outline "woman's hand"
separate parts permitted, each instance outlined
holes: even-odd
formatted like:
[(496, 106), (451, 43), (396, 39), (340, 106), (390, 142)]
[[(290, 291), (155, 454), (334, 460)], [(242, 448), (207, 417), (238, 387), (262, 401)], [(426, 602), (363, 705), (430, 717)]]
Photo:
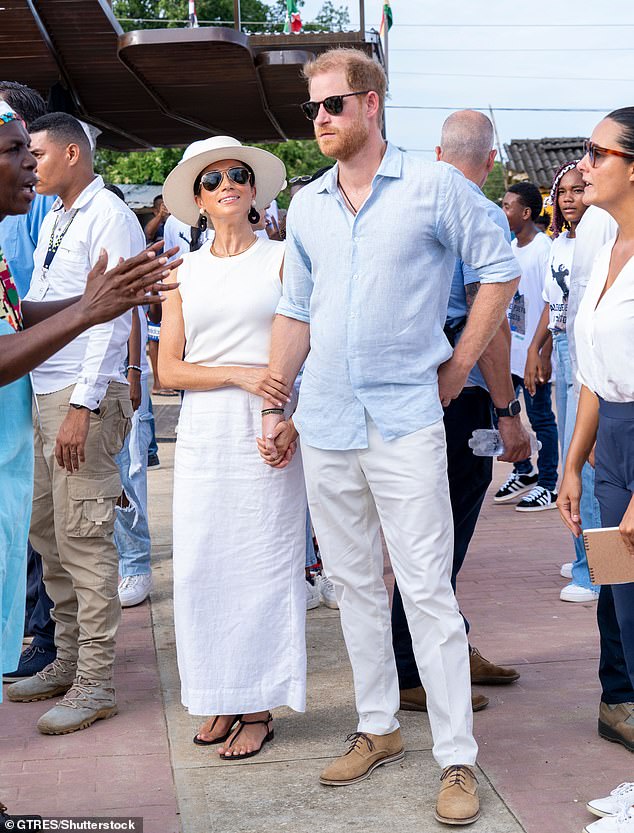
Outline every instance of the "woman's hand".
[(233, 381), (235, 385), (266, 400), (275, 407), (282, 407), (290, 401), (290, 386), (282, 375), (278, 373), (271, 373), (268, 368), (246, 367), (236, 368)]
[(268, 431), (263, 421), (263, 438), (257, 438), (256, 442), (262, 459), (270, 466), (276, 468), (285, 468), (290, 462), (296, 450), (298, 434), (291, 418), (287, 421), (282, 420)]
[(566, 472), (561, 486), (556, 504), (563, 521), (575, 537), (579, 537), (582, 533), (580, 513), (580, 502), (582, 491), (581, 474)]
[(634, 557), (634, 498), (633, 496), (619, 526), (619, 530), (630, 555)]

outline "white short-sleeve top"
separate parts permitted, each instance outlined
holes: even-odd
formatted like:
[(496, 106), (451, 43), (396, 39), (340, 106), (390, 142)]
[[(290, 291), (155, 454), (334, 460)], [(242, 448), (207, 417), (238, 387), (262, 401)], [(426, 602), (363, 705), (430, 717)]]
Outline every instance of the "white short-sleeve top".
[(235, 365), (240, 366), (267, 366), (269, 358), (272, 322), (282, 291), (280, 273), (285, 247), (283, 242), (259, 239), (243, 253), (234, 257), (220, 258), (211, 254), (209, 241), (196, 252), (185, 254), (178, 270), (186, 343), (184, 357), (185, 362), (207, 366)]
[(575, 319), (575, 335), (579, 381), (603, 399), (612, 402), (633, 402), (634, 396), (634, 257), (627, 262), (612, 285), (599, 300), (607, 279), (614, 240), (610, 240), (599, 252), (594, 263), (590, 279)]

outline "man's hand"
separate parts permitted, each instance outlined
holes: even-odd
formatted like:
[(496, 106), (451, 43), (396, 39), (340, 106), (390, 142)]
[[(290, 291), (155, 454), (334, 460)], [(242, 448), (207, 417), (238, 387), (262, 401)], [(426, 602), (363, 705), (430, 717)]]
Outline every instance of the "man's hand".
[[(275, 467), (279, 464), (283, 462), (283, 457), (278, 450), (276, 446), (276, 437), (284, 433), (288, 424), (285, 420), (283, 414), (268, 414), (262, 416), (262, 437), (256, 438), (258, 449), (263, 459), (266, 463)], [(288, 462), (294, 452), (294, 448), (288, 457)]]
[(469, 367), (465, 370), (453, 357), (438, 367), (438, 383), (440, 400), (443, 407), (447, 407), (451, 401), (455, 399), (459, 396), (465, 385), (469, 374)]
[(129, 368), (127, 374), (127, 379), (129, 384), (130, 394), (130, 398), (133, 409), (135, 412), (139, 409), (142, 400), (142, 396), (141, 373), (133, 368)]
[(634, 556), (634, 498), (633, 496), (619, 525), (619, 530), (625, 544), (631, 556)]
[(97, 262), (88, 275), (85, 291), (78, 303), (86, 312), (92, 324), (100, 324), (118, 317), (134, 306), (164, 302), (163, 293), (177, 288), (178, 284), (165, 284), (161, 282), (182, 263), (182, 259), (174, 260), (167, 266), (168, 259), (179, 251), (178, 247), (173, 248), (160, 257), (156, 255), (163, 243), (155, 243), (137, 256), (120, 261), (118, 265), (107, 271), (108, 256), (106, 251), (102, 250)]
[(580, 502), (582, 491), (581, 477), (577, 474), (566, 472), (564, 476), (563, 482), (560, 488), (556, 504), (562, 519), (575, 537), (579, 537), (582, 533), (580, 513)]
[(505, 462), (516, 462), (527, 459), (531, 456), (531, 451), (530, 436), (525, 429), (522, 423), (519, 415), (512, 417), (500, 417), (498, 421), (498, 427), (504, 448), (504, 454), (499, 456), (497, 459)]
[(79, 470), (80, 464), (85, 462), (85, 447), (90, 425), (90, 411), (85, 408), (76, 409), (70, 406), (68, 413), (61, 425), (56, 439), (55, 456), (60, 467), (65, 468), (70, 474)]

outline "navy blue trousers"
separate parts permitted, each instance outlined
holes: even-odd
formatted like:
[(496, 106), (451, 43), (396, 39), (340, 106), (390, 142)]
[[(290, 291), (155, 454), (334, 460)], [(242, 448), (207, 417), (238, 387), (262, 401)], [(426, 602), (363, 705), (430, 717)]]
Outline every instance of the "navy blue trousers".
[[(599, 503), (602, 527), (614, 527), (619, 525), (634, 493), (634, 402), (624, 403), (612, 403), (599, 399), (599, 422), (595, 455), (595, 495)], [(597, 613), (601, 644), (599, 675), (602, 687), (602, 700), (609, 704), (634, 701), (634, 583), (614, 585), (602, 585), (600, 592)]]
[(33, 636), (33, 644), (43, 649), (51, 652), (55, 651), (54, 635), (55, 627), (50, 615), (52, 603), (46, 592), (43, 581), (41, 557), (29, 544), (27, 566), (27, 600), (25, 632)]
[[(492, 458), (475, 456), (467, 443), (475, 429), (491, 427), (491, 402), (488, 392), (478, 387), (465, 389), (443, 412), (447, 446), (449, 487), (454, 529), (454, 544), (451, 582), (455, 592), (457, 576), (465, 558), (477, 521), (484, 498), (492, 479)], [(399, 680), (400, 689), (419, 687), (421, 683), (414, 656), (410, 634), (399, 589), (395, 583), (392, 611), (392, 638)], [(469, 630), (469, 622), (465, 619), (467, 634)]]

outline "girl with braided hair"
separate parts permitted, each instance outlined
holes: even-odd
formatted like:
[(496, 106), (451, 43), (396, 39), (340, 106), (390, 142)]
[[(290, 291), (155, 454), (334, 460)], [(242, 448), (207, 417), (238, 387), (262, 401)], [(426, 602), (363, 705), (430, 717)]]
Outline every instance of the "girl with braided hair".
[[(579, 160), (573, 160), (562, 165), (555, 173), (549, 199), (552, 209), (551, 231), (553, 238), (548, 269), (544, 282), (543, 297), (545, 304), (541, 318), (528, 352), (527, 368), (525, 383), (529, 391), (550, 374), (541, 358), (541, 348), (552, 337), (556, 372), (555, 387), (562, 458), (564, 462), (574, 427), (577, 402), (575, 393), (566, 326), (570, 278), (577, 226), (586, 210), (582, 199), (585, 186), (577, 165)], [(575, 562), (562, 565), (561, 574), (572, 581), (560, 593), (561, 601), (580, 602), (595, 601), (598, 597), (597, 589), (591, 583), (583, 543), (575, 539)]]

